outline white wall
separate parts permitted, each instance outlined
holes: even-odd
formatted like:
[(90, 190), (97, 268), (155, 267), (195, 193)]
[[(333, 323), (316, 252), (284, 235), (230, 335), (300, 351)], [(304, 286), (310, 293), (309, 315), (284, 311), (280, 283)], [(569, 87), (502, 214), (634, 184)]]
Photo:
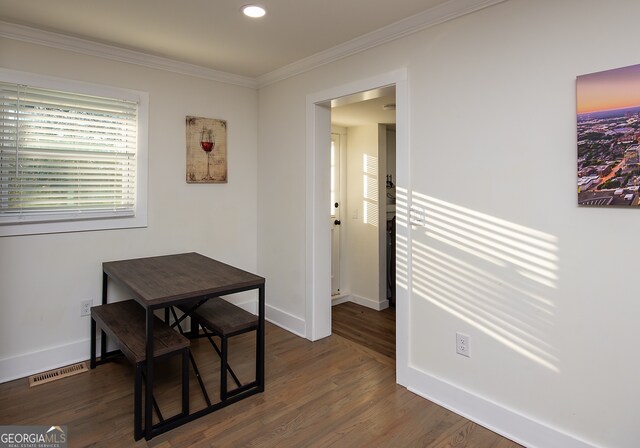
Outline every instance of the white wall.
[[(636, 399), (640, 392), (640, 362), (622, 341), (633, 341), (640, 305), (635, 289), (635, 254), (640, 251), (640, 242), (633, 233), (640, 223), (639, 210), (583, 209), (576, 206), (575, 76), (637, 63), (637, 17), (640, 12), (638, 1), (563, 0), (542, 2), (511, 0), (261, 89), (259, 103), (259, 267), (269, 280), (269, 303), (299, 318), (304, 318), (305, 270), (305, 101), (309, 95), (406, 66), (409, 83), (409, 118), (410, 190), (412, 204), (427, 209), (427, 226), (411, 229), (412, 276), (409, 307), (409, 346), (410, 387), (427, 396), (440, 396), (442, 403), (530, 446), (559, 447), (579, 446), (636, 447), (640, 436), (636, 420)], [(471, 336), (471, 359), (454, 354), (454, 332), (463, 331)], [(428, 390), (427, 383), (451, 391)], [(283, 213), (288, 219), (274, 224)], [(455, 403), (456, 393), (465, 399)]]
[(334, 133), (339, 139), (339, 164), (340, 168), (339, 185), (340, 192), (339, 193), (340, 215), (341, 224), (339, 229), (340, 233), (339, 251), (340, 265), (339, 271), (340, 279), (339, 285), (340, 289), (339, 299), (332, 298), (332, 304), (341, 303), (349, 299), (343, 296), (348, 296), (351, 290), (349, 266), (345, 259), (348, 253), (349, 224), (347, 193), (348, 189), (347, 164), (347, 156), (348, 152), (347, 143), (347, 128), (339, 126), (333, 125), (331, 127), (332, 136)]
[[(101, 293), (101, 265), (103, 261), (190, 251), (196, 251), (252, 271), (256, 270), (257, 244), (257, 94), (256, 90), (65, 52), (2, 38), (0, 42), (0, 65), (6, 68), (150, 92), (148, 228), (0, 238), (0, 381), (89, 358), (89, 317), (80, 317), (80, 301), (90, 297), (98, 305)], [(185, 181), (185, 118), (187, 114), (228, 120), (228, 153), (229, 183), (214, 185), (187, 185)]]
[(343, 220), (348, 232), (345, 252), (343, 259), (348, 265), (350, 292), (356, 302), (377, 309), (379, 301), (379, 265), (378, 260), (379, 244), (379, 214), (384, 212), (378, 201), (378, 124), (351, 127), (347, 128), (346, 173), (347, 202), (346, 215)]
[[(1, 39), (0, 64), (4, 67), (150, 92), (149, 228), (143, 229), (2, 238), (0, 244), (0, 375), (3, 379), (85, 358), (88, 354), (89, 318), (79, 318), (79, 301), (90, 297), (99, 301), (101, 261), (182, 251), (195, 250), (254, 271), (267, 277), (267, 299), (272, 318), (299, 331), (305, 326), (306, 167), (306, 96), (405, 66), (408, 72), (410, 181), (412, 204), (427, 209), (427, 227), (411, 229), (412, 277), (408, 318), (410, 387), (531, 446), (558, 447), (580, 446), (635, 447), (640, 436), (636, 423), (636, 398), (639, 394), (640, 362), (622, 341), (634, 341), (640, 303), (635, 297), (635, 255), (640, 249), (634, 230), (640, 223), (637, 210), (583, 209), (575, 205), (575, 76), (637, 63), (637, 21), (640, 5), (637, 1), (564, 0), (541, 2), (509, 1), (261, 89), (258, 100), (252, 90)], [(200, 115), (229, 120), (229, 185), (187, 185), (184, 181), (184, 116)], [(454, 355), (454, 332), (463, 331), (471, 336), (471, 359)], [(465, 398), (458, 403), (447, 393), (447, 387)], [(535, 429), (548, 429), (543, 444)]]
[(380, 310), (388, 307), (389, 303), (386, 294), (386, 180), (388, 152), (387, 147), (391, 147), (393, 160), (393, 172), (395, 178), (395, 132), (387, 132), (386, 126), (375, 123), (370, 124), (343, 128), (332, 126), (332, 133), (342, 132), (341, 136), (346, 142), (343, 147), (341, 171), (342, 183), (341, 194), (345, 195), (341, 218), (341, 290), (346, 296), (334, 304), (343, 302), (348, 300), (373, 309)]
[[(286, 89), (278, 89), (279, 84), (259, 95), (259, 102), (267, 106), (259, 108), (259, 129), (260, 143), (258, 153), (258, 242), (258, 270), (267, 280), (266, 295), (267, 315), (300, 335), (305, 334), (305, 221), (306, 217), (305, 194), (306, 171), (305, 162), (305, 125), (304, 97), (298, 99), (298, 107), (289, 107), (290, 96)], [(287, 107), (279, 110), (280, 104)]]

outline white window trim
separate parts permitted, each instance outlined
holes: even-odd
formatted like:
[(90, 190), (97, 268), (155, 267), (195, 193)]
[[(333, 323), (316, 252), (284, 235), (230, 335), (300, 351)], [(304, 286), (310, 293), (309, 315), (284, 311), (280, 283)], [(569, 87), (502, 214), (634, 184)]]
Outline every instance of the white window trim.
[(0, 237), (9, 236), (87, 231), (147, 227), (148, 166), (148, 131), (149, 109), (149, 96), (147, 92), (119, 88), (23, 72), (0, 68), (0, 81), (11, 83), (24, 84), (38, 87), (134, 101), (138, 102), (138, 137), (136, 187), (136, 202), (134, 216), (70, 220), (50, 222), (22, 223), (0, 225)]

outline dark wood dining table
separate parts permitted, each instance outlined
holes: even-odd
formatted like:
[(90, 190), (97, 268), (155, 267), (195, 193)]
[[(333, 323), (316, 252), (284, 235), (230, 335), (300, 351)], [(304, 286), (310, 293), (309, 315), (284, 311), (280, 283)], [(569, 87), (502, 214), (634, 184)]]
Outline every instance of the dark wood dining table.
[[(110, 281), (118, 285), (146, 310), (146, 375), (144, 425), (145, 436), (147, 440), (159, 434), (221, 408), (246, 397), (264, 391), (265, 332), (265, 278), (196, 253), (183, 253), (170, 255), (107, 262), (103, 263), (102, 303), (108, 303), (108, 285)], [(176, 419), (160, 424), (153, 425), (152, 412), (154, 373), (153, 341), (154, 311), (180, 305), (187, 305), (218, 296), (223, 296), (256, 289), (258, 293), (258, 322), (256, 357), (256, 386), (242, 393)], [(102, 353), (106, 353), (106, 341), (104, 337), (101, 343)]]

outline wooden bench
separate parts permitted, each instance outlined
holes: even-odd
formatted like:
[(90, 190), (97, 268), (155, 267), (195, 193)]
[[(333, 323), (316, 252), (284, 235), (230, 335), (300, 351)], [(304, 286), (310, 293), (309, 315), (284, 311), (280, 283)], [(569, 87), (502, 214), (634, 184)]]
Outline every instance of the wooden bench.
[[(221, 374), (220, 397), (223, 402), (230, 396), (239, 393), (256, 385), (256, 381), (243, 386), (228, 364), (228, 338), (237, 335), (258, 329), (259, 323), (258, 317), (239, 307), (219, 297), (212, 297), (192, 311), (193, 306), (178, 306), (180, 310), (190, 316), (193, 324), (198, 325), (203, 328), (212, 345), (221, 358)], [(228, 391), (227, 382), (227, 370), (229, 371), (238, 387), (232, 391)], [(211, 338), (211, 334), (220, 337), (221, 345), (219, 350)], [(257, 365), (257, 351), (256, 353), (256, 367)]]
[[(134, 390), (134, 440), (138, 440), (143, 436), (142, 423), (142, 381), (143, 369), (146, 359), (146, 310), (133, 300), (129, 300), (91, 307), (92, 322), (91, 337), (91, 368), (94, 369), (97, 365), (107, 361), (115, 352), (105, 353), (106, 342), (102, 343), (103, 350), (100, 361), (96, 362), (96, 349), (97, 327), (101, 328), (103, 341), (106, 335), (113, 340), (121, 352), (135, 367)], [(184, 415), (188, 415), (188, 360), (190, 344), (189, 340), (172, 329), (160, 319), (155, 317), (153, 339), (154, 359), (177, 354), (182, 354), (182, 411)], [(158, 407), (156, 406), (159, 418), (163, 420)]]

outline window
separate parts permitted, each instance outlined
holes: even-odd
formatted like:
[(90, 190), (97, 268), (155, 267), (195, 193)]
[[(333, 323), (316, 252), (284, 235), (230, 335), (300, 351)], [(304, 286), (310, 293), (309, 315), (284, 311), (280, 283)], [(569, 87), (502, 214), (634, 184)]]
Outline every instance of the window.
[(146, 127), (148, 100), (144, 93), (84, 84), (9, 71), (0, 71), (0, 236), (146, 226)]

